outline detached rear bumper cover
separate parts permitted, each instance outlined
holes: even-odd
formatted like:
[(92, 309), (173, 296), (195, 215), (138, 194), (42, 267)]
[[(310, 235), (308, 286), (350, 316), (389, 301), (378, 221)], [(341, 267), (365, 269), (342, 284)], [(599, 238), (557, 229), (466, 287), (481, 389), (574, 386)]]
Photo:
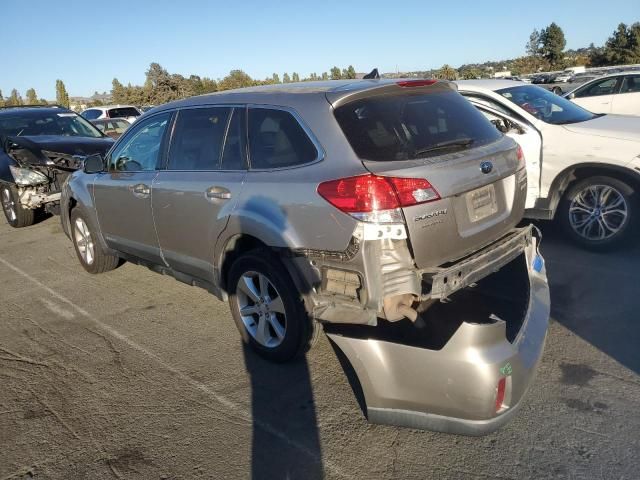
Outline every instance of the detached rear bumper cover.
[[(543, 259), (537, 252), (536, 239), (532, 240), (525, 249), (530, 288), (530, 295), (527, 312), (519, 334), (511, 344), (506, 338), (505, 323), (500, 320), (487, 324), (463, 323), (442, 350), (432, 350), (372, 339), (359, 339), (333, 334), (328, 335), (350, 360), (360, 381), (367, 405), (368, 417), (371, 422), (470, 435), (482, 435), (497, 430), (513, 417), (533, 380), (544, 348), (550, 309), (549, 289)], [(506, 378), (504, 407), (496, 414), (497, 383), (502, 378)]]

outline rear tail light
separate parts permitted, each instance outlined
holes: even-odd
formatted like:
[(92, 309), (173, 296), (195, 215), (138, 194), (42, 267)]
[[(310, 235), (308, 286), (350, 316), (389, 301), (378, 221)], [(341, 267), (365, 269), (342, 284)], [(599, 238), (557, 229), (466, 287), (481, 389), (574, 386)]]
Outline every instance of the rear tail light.
[(319, 184), (317, 191), (324, 199), (343, 212), (363, 221), (386, 223), (403, 222), (403, 217), (400, 209), (406, 207), (440, 199), (439, 194), (426, 179), (416, 178), (386, 177), (368, 174), (364, 175), (333, 180)]
[(524, 166), (525, 164), (525, 158), (524, 153), (520, 145), (518, 145), (517, 148), (517, 158), (519, 162), (520, 165)]
[(502, 409), (504, 405), (506, 386), (506, 377), (502, 377), (499, 381), (497, 386), (497, 390), (495, 406), (495, 411), (498, 412)]

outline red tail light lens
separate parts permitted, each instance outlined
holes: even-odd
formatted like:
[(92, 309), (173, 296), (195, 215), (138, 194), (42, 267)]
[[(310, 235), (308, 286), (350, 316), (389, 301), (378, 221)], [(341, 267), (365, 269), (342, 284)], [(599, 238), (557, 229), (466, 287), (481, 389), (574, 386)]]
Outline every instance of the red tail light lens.
[(502, 409), (504, 403), (506, 387), (506, 377), (504, 377), (499, 380), (497, 388), (496, 400), (495, 407), (495, 411), (497, 412)]
[(523, 165), (525, 164), (525, 160), (524, 153), (520, 145), (518, 145), (517, 148), (517, 158), (520, 164), (521, 163)]
[[(365, 214), (402, 208), (439, 199), (439, 194), (426, 179), (414, 178), (386, 177), (369, 174), (322, 182), (317, 189), (318, 193), (326, 200), (341, 211), (350, 214)], [(359, 219), (371, 220), (365, 216), (356, 215)]]
[(439, 80), (433, 79), (427, 79), (423, 80), (417, 80), (399, 81), (395, 83), (401, 87), (414, 87), (429, 86), (435, 84)]

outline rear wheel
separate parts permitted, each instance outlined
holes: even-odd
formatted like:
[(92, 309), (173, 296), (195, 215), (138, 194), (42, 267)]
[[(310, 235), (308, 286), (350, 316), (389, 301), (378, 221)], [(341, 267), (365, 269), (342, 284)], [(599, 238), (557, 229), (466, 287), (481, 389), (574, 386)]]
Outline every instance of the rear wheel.
[(585, 179), (577, 183), (568, 190), (563, 199), (560, 206), (560, 220), (566, 230), (575, 241), (584, 247), (594, 250), (607, 250), (620, 246), (631, 236), (631, 231), (636, 221), (636, 197), (634, 189), (626, 183), (614, 178), (602, 176), (598, 176)]
[(20, 203), (17, 190), (15, 186), (8, 184), (3, 184), (0, 188), (0, 199), (5, 216), (9, 225), (15, 228), (20, 228), (33, 225), (35, 220), (35, 211), (33, 210), (24, 208)]
[(77, 209), (72, 210), (70, 218), (71, 222), (71, 230), (72, 238), (76, 253), (81, 264), (86, 271), (93, 274), (102, 273), (115, 269), (119, 263), (119, 257), (105, 253), (101, 245), (97, 240), (92, 224), (86, 219), (88, 218)]
[(247, 253), (236, 260), (229, 271), (228, 284), (230, 291), (229, 303), (234, 320), (244, 342), (248, 344), (259, 354), (270, 361), (281, 362), (289, 361), (307, 351), (316, 335), (315, 326), (305, 307), (303, 296), (280, 261), (269, 250), (261, 249)]

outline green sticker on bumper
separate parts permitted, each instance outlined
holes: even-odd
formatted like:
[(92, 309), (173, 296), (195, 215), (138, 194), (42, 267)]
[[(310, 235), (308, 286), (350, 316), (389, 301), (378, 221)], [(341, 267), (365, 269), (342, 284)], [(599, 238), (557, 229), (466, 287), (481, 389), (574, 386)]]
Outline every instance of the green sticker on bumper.
[(509, 362), (502, 367), (500, 369), (500, 373), (505, 376), (507, 376), (511, 375), (513, 370), (511, 365)]

